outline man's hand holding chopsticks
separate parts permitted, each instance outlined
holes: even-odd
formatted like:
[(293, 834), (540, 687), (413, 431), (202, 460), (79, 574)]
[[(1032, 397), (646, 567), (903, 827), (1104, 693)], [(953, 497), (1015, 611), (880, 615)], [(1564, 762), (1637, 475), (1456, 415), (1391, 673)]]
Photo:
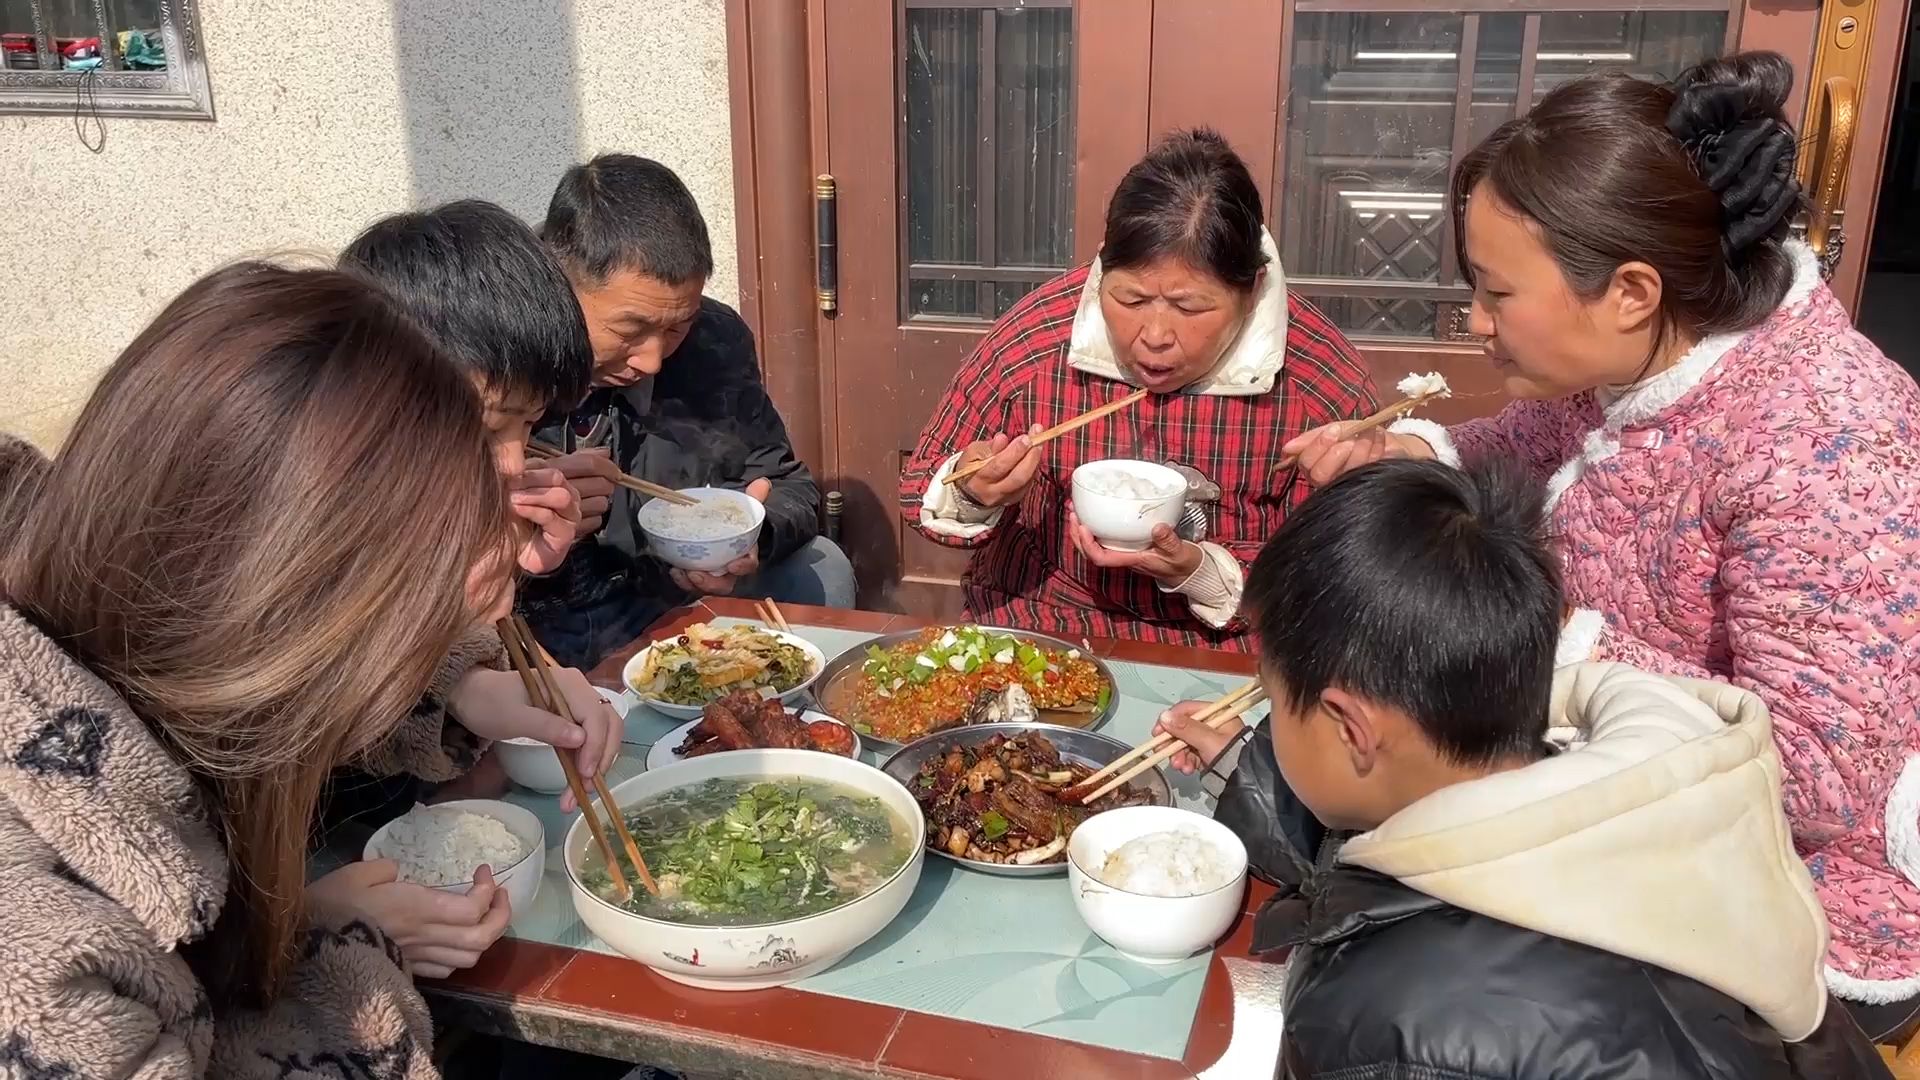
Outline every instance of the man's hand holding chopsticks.
[(959, 482), (959, 486), (974, 503), (990, 508), (1016, 504), (1022, 499), (1037, 473), (1045, 452), (1040, 446), (1032, 445), (1029, 440), (1043, 429), (1037, 423), (1025, 434), (1015, 437), (1003, 433), (968, 445), (953, 468), (956, 472), (985, 460), (978, 472)]
[(1245, 729), (1244, 724), (1237, 716), (1225, 721), (1217, 730), (1194, 718), (1195, 714), (1216, 703), (1209, 701), (1189, 701), (1176, 704), (1161, 714), (1154, 726), (1153, 734), (1170, 734), (1188, 747), (1176, 753), (1169, 761), (1181, 773), (1193, 774), (1208, 769)]
[[(457, 682), (448, 697), (448, 710), (463, 727), (485, 739), (531, 738), (563, 750), (575, 751), (579, 771), (585, 779), (604, 773), (618, 758), (623, 730), (622, 719), (577, 669), (558, 669), (553, 674), (578, 724), (529, 704), (524, 684), (515, 672), (478, 667)], [(561, 796), (561, 810), (571, 813), (576, 807), (570, 790)]]

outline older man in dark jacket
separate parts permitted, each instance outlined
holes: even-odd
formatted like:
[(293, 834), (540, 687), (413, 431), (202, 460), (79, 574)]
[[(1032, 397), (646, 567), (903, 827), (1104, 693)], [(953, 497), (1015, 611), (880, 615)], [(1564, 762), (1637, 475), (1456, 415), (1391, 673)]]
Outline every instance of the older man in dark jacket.
[[(751, 331), (735, 310), (702, 294), (714, 266), (707, 231), (690, 191), (665, 165), (629, 155), (607, 154), (569, 170), (553, 196), (543, 233), (576, 288), (594, 350), (593, 391), (570, 415), (551, 417), (539, 437), (574, 452), (556, 462), (581, 492), (585, 535), (558, 572), (527, 584), (521, 606), (562, 661), (587, 667), (637, 636), (665, 610), (700, 595), (733, 595), (830, 606), (851, 606), (855, 595), (852, 567), (838, 547), (819, 533), (822, 496), (807, 467), (795, 457), (787, 430), (764, 388)], [(611, 482), (617, 470), (671, 487), (716, 486), (742, 489), (766, 504), (766, 522), (757, 548), (718, 574), (672, 570), (649, 554), (634, 517), (643, 499)]]

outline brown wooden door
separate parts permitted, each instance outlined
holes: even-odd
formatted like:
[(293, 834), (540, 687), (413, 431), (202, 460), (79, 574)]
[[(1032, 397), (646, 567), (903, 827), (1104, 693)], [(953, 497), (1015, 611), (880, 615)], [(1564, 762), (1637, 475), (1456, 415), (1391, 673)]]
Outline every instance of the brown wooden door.
[[(1624, 69), (1659, 78), (1731, 48), (1778, 48), (1801, 68), (1801, 112), (1822, 12), (1814, 0), (1287, 0), (831, 0), (810, 7), (816, 165), (839, 185), (839, 310), (823, 327), (821, 389), (828, 469), (847, 498), (841, 533), (862, 572), (863, 605), (944, 615), (958, 612), (957, 582), (967, 555), (928, 543), (899, 519), (898, 468), (959, 363), (995, 317), (1036, 284), (1094, 254), (1108, 192), (1157, 133), (1192, 124), (1218, 128), (1249, 163), (1262, 187), (1290, 289), (1320, 305), (1366, 354), (1382, 387), (1413, 370), (1442, 370), (1459, 395), (1433, 412), (1445, 422), (1493, 412), (1505, 402), (1463, 323), (1470, 291), (1459, 273), (1443, 196), (1453, 162), (1489, 131), (1561, 82), (1598, 69)], [(1873, 52), (1855, 109), (1853, 167), (1838, 197), (1848, 239), (1834, 282), (1844, 300), (1856, 300), (1900, 35), (1898, 1), (1835, 0), (1875, 32), (1855, 39)]]
[(1068, 0), (1038, 0), (1011, 7), (955, 0), (836, 0), (821, 11), (827, 123), (825, 170), (835, 177), (839, 207), (839, 310), (832, 322), (832, 373), (840, 483), (846, 500), (841, 534), (862, 572), (863, 605), (943, 615), (959, 613), (957, 583), (968, 555), (933, 544), (902, 523), (898, 500), (899, 466), (961, 361), (995, 319), (1028, 291), (1076, 262), (1076, 191), (1080, 94), (1075, 10)]

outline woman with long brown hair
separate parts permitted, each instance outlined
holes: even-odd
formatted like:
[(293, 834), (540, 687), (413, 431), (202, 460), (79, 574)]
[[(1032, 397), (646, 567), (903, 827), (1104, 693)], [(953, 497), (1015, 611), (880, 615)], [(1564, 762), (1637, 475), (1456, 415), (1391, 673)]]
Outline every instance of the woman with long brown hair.
[[(382, 899), (379, 868), (356, 867), (306, 887), (309, 828), (329, 768), (368, 755), (392, 755), (409, 733), (442, 729), (449, 745), (465, 738), (439, 703), (459, 672), (492, 652), (475, 625), (510, 602), (514, 532), (474, 390), (374, 288), (333, 272), (291, 270), (255, 263), (220, 270), (187, 289), (117, 358), (51, 464), (15, 443), (0, 455), (0, 972), (1, 1062), (28, 1075), (304, 1076), (326, 1060), (364, 1060), (375, 1075), (429, 1077), (431, 1026), (395, 940), (420, 919)], [(506, 923), (506, 903), (483, 877), (471, 900), (482, 916), (467, 936), (484, 948)], [(405, 535), (396, 535), (394, 505), (409, 507)]]

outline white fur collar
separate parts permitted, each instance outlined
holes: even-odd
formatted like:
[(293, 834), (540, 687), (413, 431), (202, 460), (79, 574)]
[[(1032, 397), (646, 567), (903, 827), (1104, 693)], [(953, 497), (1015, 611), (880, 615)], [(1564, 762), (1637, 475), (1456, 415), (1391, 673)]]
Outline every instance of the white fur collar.
[[(1271, 393), (1284, 361), (1288, 320), (1288, 301), (1284, 274), (1276, 245), (1270, 234), (1262, 229), (1262, 250), (1268, 261), (1249, 316), (1212, 371), (1180, 391), (1187, 394), (1222, 396), (1255, 396)], [(1103, 274), (1101, 262), (1096, 256), (1089, 270), (1073, 325), (1069, 355), (1070, 367), (1102, 378), (1128, 382), (1115, 357), (1099, 302), (1099, 289)]]
[[(1562, 464), (1547, 483), (1548, 508), (1555, 506), (1562, 495), (1592, 466), (1619, 453), (1621, 431), (1649, 423), (1696, 387), (1722, 358), (1734, 350), (1751, 331), (1712, 335), (1700, 341), (1667, 370), (1624, 389), (1602, 388), (1596, 395), (1604, 413), (1601, 426), (1585, 435), (1580, 453)], [(1794, 280), (1775, 313), (1804, 305), (1821, 282), (1817, 259), (1806, 244), (1793, 240), (1784, 246), (1794, 266)]]
[[(1605, 417), (1605, 428), (1614, 432), (1645, 423), (1669, 407), (1701, 382), (1718, 361), (1740, 343), (1747, 332), (1711, 335), (1699, 342), (1666, 371), (1621, 390), (1603, 389), (1598, 393)], [(1794, 266), (1794, 281), (1776, 311), (1793, 308), (1806, 301), (1820, 282), (1818, 261), (1807, 244), (1791, 240), (1784, 247)]]

